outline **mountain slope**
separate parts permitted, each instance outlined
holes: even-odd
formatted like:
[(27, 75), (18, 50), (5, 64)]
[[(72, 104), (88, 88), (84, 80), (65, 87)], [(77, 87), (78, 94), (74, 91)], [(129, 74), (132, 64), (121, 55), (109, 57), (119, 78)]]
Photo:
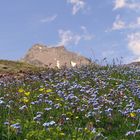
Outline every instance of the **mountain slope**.
[(10, 74), (15, 74), (19, 72), (23, 72), (34, 71), (38, 69), (38, 68), (30, 64), (29, 64), (22, 62), (16, 61), (4, 60), (0, 60), (0, 74), (7, 74), (12, 73)]
[(90, 62), (90, 60), (73, 52), (68, 51), (64, 46), (52, 47), (48, 47), (43, 45), (37, 44), (30, 49), (29, 50), (25, 56), (22, 60), (24, 62), (38, 66), (42, 66), (57, 67), (55, 66), (60, 67), (65, 66), (69, 67), (73, 66), (88, 65)]

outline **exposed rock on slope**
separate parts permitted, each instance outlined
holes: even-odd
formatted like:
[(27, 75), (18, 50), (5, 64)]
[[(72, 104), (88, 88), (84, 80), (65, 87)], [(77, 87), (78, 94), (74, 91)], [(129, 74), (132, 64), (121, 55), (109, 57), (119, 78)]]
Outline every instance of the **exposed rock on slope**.
[(136, 62), (132, 62), (128, 64), (127, 65), (127, 66), (140, 67), (140, 61)]
[(52, 47), (48, 47), (43, 45), (37, 44), (30, 49), (29, 50), (25, 56), (22, 60), (23, 61), (28, 63), (33, 64), (37, 66), (44, 66), (55, 67), (57, 66), (59, 68), (63, 66), (71, 67), (83, 65), (86, 65), (90, 63), (90, 60), (84, 57), (72, 52), (68, 51), (64, 46)]

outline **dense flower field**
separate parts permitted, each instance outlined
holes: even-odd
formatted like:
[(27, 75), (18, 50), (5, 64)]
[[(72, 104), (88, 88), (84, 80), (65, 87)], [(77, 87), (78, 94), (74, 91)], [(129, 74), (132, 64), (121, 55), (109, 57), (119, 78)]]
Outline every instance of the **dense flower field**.
[(31, 74), (20, 80), (11, 79), (7, 80), (7, 79), (0, 80), (0, 139), (3, 140), (139, 140), (140, 138), (140, 68), (130, 68), (122, 66), (101, 67), (89, 66), (84, 67), (69, 69), (64, 68), (60, 70), (52, 69), (35, 74)]

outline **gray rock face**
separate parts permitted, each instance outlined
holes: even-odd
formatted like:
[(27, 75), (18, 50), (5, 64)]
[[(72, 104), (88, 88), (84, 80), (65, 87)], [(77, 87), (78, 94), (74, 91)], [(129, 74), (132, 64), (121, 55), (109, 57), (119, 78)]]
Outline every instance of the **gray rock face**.
[(85, 65), (87, 65), (92, 62), (88, 59), (75, 53), (68, 51), (64, 46), (52, 47), (48, 47), (43, 45), (37, 44), (30, 49), (29, 50), (25, 56), (22, 60), (23, 61), (28, 63), (33, 64), (37, 66), (42, 66), (57, 67), (59, 68), (63, 66), (71, 67)]

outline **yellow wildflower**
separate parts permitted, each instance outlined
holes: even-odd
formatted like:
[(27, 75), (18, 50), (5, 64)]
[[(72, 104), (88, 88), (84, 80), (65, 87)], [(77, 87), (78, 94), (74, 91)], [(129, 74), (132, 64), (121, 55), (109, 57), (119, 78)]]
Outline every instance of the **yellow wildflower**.
[(26, 97), (23, 97), (22, 101), (25, 103), (28, 103), (29, 101), (30, 100)]
[(52, 90), (51, 89), (47, 89), (46, 92), (47, 93), (52, 92)]
[(40, 92), (46, 90), (44, 88), (40, 88), (39, 90)]
[(30, 92), (25, 92), (24, 94), (27, 96), (31, 95), (30, 94)]
[(136, 116), (136, 113), (132, 112), (130, 113), (130, 117), (132, 117), (132, 118)]
[(20, 93), (24, 92), (24, 89), (23, 88), (19, 88), (18, 91)]

